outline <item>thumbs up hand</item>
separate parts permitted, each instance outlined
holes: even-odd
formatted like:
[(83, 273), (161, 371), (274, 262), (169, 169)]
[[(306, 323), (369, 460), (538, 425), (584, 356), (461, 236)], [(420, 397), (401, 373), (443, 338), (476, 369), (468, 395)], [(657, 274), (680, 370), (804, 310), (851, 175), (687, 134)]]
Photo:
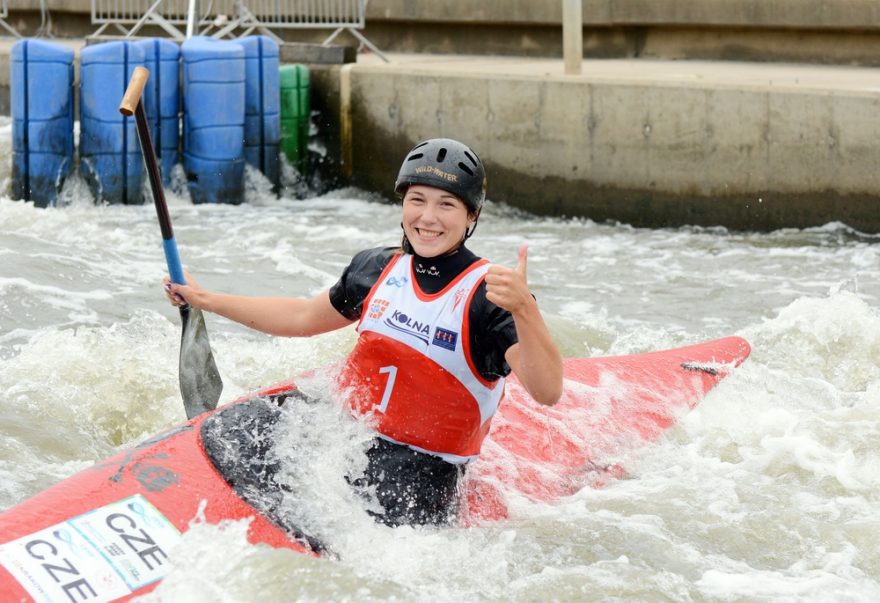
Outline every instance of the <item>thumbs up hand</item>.
[(563, 365), (560, 353), (548, 331), (536, 301), (528, 289), (527, 276), (527, 246), (523, 245), (520, 249), (516, 266), (512, 268), (496, 265), (490, 267), (485, 278), (488, 300), (511, 313), (516, 327), (518, 342), (507, 348), (504, 358), (530, 395), (540, 404), (553, 405), (558, 401), (563, 391)]
[(493, 264), (489, 269), (486, 276), (487, 294), (487, 299), (498, 306), (509, 311), (515, 316), (525, 310), (535, 307), (536, 303), (528, 288), (527, 275), (527, 258), (528, 246), (524, 244), (519, 251), (517, 264), (514, 268)]

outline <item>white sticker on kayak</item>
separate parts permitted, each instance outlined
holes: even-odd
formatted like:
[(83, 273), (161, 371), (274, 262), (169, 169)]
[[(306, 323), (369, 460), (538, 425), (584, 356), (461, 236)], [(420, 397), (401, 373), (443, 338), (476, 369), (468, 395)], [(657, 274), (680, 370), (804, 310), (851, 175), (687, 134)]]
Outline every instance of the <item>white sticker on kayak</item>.
[(167, 572), (169, 551), (181, 538), (179, 531), (142, 495), (137, 494), (7, 543), (0, 545), (0, 561), (37, 603), (68, 602), (106, 602), (126, 595), (162, 578)]

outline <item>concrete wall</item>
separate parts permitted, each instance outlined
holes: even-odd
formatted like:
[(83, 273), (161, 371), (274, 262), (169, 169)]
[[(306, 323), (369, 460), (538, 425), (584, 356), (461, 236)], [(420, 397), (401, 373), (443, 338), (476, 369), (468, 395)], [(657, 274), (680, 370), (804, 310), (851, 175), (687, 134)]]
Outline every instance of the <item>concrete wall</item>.
[(341, 162), (355, 185), (389, 195), (402, 157), (415, 142), (428, 137), (447, 136), (467, 141), (485, 160), (489, 179), (489, 198), (540, 214), (579, 216), (651, 226), (694, 224), (760, 230), (821, 225), (838, 219), (864, 231), (880, 232), (880, 171), (877, 166), (880, 131), (880, 96), (840, 90), (790, 90), (756, 86), (671, 85), (655, 82), (592, 81), (582, 78), (482, 73), (433, 73), (404, 67), (352, 65), (328, 71), (315, 79), (316, 91), (338, 78), (342, 83)]
[[(627, 57), (769, 61), (778, 60), (869, 65), (880, 65), (880, 4), (874, 0), (583, 0), (585, 57)], [(482, 54), (509, 54), (547, 57), (560, 55), (561, 0), (488, 0), (477, 3), (464, 3), (458, 0), (436, 0), (432, 2), (413, 2), (406, 0), (370, 0), (366, 33), (380, 48), (405, 52), (450, 52)]]
[[(584, 23), (588, 25), (649, 24), (732, 25), (763, 27), (786, 27), (880, 29), (880, 7), (875, 0), (583, 0)], [(560, 24), (562, 0), (483, 0), (476, 2), (465, 0), (368, 0), (367, 21), (442, 22), (458, 23), (477, 22), (500, 24), (522, 23), (537, 24)], [(75, 13), (89, 15), (91, 8), (91, 0), (47, 0), (46, 5), (52, 14)], [(15, 15), (26, 12), (40, 12), (41, 0), (9, 0), (9, 13)], [(201, 0), (202, 7), (208, 4), (208, 0)]]
[[(853, 28), (880, 28), (880, 8), (875, 0), (582, 0), (584, 23), (590, 25), (646, 24), (717, 25), (768, 27)], [(370, 0), (367, 12), (368, 20), (401, 20), (405, 21), (521, 23), (540, 24), (560, 24), (562, 15), (562, 0), (483, 0), (477, 3), (454, 0), (433, 0), (429, 2), (414, 2), (410, 0)]]
[[(880, 3), (875, 0), (583, 0), (585, 57), (628, 57), (778, 61), (880, 65)], [(365, 35), (383, 50), (402, 52), (463, 53), (549, 57), (561, 55), (560, 29), (562, 0), (422, 0), (369, 0)], [(57, 36), (86, 36), (97, 28), (90, 23), (90, 0), (47, 0), (51, 18), (50, 31)], [(30, 36), (40, 27), (39, 0), (12, 0), (8, 22)], [(276, 30), (278, 34), (288, 41), (322, 42), (330, 30)], [(355, 38), (344, 34), (339, 41), (357, 45)], [(157, 29), (145, 28), (144, 33), (151, 36)]]

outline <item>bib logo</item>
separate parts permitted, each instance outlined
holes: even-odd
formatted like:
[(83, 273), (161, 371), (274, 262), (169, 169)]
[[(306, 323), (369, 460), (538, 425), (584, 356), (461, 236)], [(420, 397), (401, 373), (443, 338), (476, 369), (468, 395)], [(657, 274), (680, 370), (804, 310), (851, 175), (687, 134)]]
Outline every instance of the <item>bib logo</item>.
[(438, 327), (437, 326), (433, 339), (433, 344), (451, 351), (455, 350), (457, 341), (458, 333)]
[(382, 316), (391, 303), (383, 299), (376, 299), (371, 301), (368, 311), (368, 318), (370, 319), (379, 320)]
[(428, 338), (430, 335), (430, 328), (428, 324), (420, 322), (399, 311), (395, 310), (390, 317), (385, 319), (384, 324), (390, 328), (415, 337), (421, 341), (426, 345), (429, 343)]
[(453, 312), (457, 308), (464, 298), (466, 292), (464, 288), (461, 288), (456, 291), (454, 295), (453, 302)]
[(390, 286), (394, 286), (398, 288), (402, 288), (407, 283), (409, 279), (404, 276), (399, 279), (395, 277), (389, 277), (386, 282), (386, 285)]

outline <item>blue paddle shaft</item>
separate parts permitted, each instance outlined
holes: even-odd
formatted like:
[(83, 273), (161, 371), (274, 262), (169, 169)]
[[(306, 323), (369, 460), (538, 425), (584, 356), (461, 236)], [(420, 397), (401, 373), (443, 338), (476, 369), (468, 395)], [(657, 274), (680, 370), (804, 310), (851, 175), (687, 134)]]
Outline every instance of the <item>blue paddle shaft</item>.
[(175, 238), (173, 236), (169, 239), (163, 239), (163, 247), (170, 278), (173, 283), (184, 285), (186, 284), (183, 269), (178, 250)]
[(170, 278), (173, 283), (185, 285), (184, 273), (172, 227), (160, 175), (142, 102), (138, 99), (134, 111), (139, 140), (146, 167), (163, 240), (163, 247)]

